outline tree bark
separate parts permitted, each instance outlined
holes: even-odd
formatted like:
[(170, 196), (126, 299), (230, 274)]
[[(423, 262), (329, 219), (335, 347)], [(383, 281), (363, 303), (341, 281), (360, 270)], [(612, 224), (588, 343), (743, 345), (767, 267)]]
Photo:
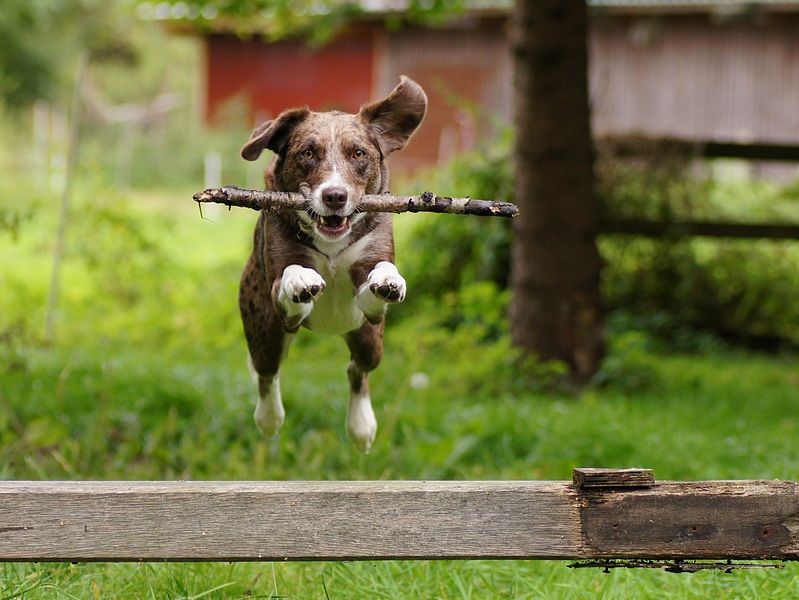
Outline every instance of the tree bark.
[(587, 13), (585, 0), (516, 0), (513, 18), (513, 43), (515, 78), (515, 147), (516, 201), (521, 215), (515, 222), (511, 283), (514, 295), (511, 308), (512, 343), (542, 360), (558, 359), (568, 364), (576, 382), (584, 381), (597, 370), (604, 353), (599, 287), (600, 259), (596, 243), (598, 208), (594, 194), (593, 153), (588, 102)]

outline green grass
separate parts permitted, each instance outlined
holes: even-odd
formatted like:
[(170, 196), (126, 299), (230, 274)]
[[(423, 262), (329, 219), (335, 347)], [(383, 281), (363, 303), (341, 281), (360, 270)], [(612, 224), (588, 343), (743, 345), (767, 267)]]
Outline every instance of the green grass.
[(0, 567), (1, 597), (43, 598), (200, 598), (222, 599), (235, 598), (334, 598), (343, 600), (412, 598), (473, 599), (671, 598), (708, 599), (794, 598), (799, 579), (795, 566), (776, 572), (771, 570), (727, 573), (703, 572), (690, 575), (676, 575), (658, 571), (615, 570), (608, 574), (595, 569), (568, 569), (565, 563), (545, 561), (390, 561), (385, 562), (327, 563), (248, 563), (218, 564), (208, 563), (172, 564), (151, 563), (135, 564), (7, 564)]
[[(135, 202), (82, 188), (72, 220), (56, 338), (52, 344), (41, 343), (54, 223), (53, 213), (41, 211), (20, 226), (17, 241), (0, 232), (0, 458), (0, 479), (315, 479), (570, 479), (573, 467), (649, 467), (659, 479), (799, 479), (799, 368), (796, 354), (756, 355), (712, 345), (706, 354), (655, 353), (646, 338), (634, 332), (616, 332), (607, 366), (607, 383), (573, 394), (549, 390), (518, 371), (503, 338), (482, 341), (467, 326), (455, 332), (418, 326), (426, 315), (391, 320), (384, 363), (371, 379), (380, 430), (370, 456), (359, 455), (347, 441), (344, 426), (347, 356), (342, 340), (301, 334), (292, 349), (282, 378), (288, 419), (277, 440), (262, 440), (251, 419), (255, 393), (245, 366), (246, 353), (236, 310), (236, 288), (254, 215), (241, 210), (200, 219), (189, 194), (142, 194)], [(799, 566), (789, 563), (783, 570), (675, 575), (660, 571), (569, 569), (563, 561), (369, 561), (341, 563), (127, 564), (0, 564), (0, 598), (597, 598), (794, 598), (799, 588)], [(414, 216), (397, 218), (401, 231)]]

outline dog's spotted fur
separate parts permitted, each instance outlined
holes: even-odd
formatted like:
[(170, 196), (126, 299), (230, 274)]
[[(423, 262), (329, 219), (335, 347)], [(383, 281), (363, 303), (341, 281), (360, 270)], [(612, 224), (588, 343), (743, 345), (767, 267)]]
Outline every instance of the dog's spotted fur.
[(357, 211), (357, 200), (364, 194), (386, 193), (389, 179), (384, 158), (405, 146), (424, 117), (428, 100), (420, 87), (405, 76), (386, 99), (364, 106), (357, 115), (338, 112), (317, 113), (305, 108), (290, 109), (256, 129), (241, 152), (245, 160), (257, 160), (265, 148), (276, 154), (264, 175), (267, 189), (292, 192), (303, 191), (310, 199), (310, 210), (276, 214), (262, 212), (255, 230), (253, 250), (242, 275), (240, 289), (240, 308), (250, 355), (250, 365), (258, 383), (259, 398), (255, 413), (256, 423), (266, 436), (276, 434), (285, 417), (279, 386), (279, 368), (295, 332), (302, 326), (324, 333), (344, 335), (352, 357), (347, 370), (350, 390), (346, 427), (351, 440), (360, 450), (368, 453), (378, 428), (369, 396), (368, 375), (382, 359), (384, 320), (387, 304), (404, 300), (405, 282), (394, 265), (394, 248), (391, 215)]

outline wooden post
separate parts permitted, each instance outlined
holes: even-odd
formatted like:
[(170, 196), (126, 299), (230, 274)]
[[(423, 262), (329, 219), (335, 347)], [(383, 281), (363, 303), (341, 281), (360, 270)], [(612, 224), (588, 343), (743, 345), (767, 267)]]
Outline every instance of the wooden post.
[(560, 481), (382, 482), (0, 482), (0, 561), (247, 561), (434, 559), (558, 559), (571, 560), (626, 559), (799, 560), (799, 495), (797, 482), (754, 481), (656, 482), (645, 473), (582, 472), (574, 474), (576, 483)]
[(73, 188), (75, 172), (77, 166), (80, 141), (81, 107), (81, 95), (88, 63), (88, 57), (83, 52), (79, 58), (72, 99), (70, 114), (70, 122), (67, 153), (66, 158), (66, 171), (63, 185), (53, 259), (53, 265), (45, 315), (45, 339), (49, 341), (53, 340), (55, 336), (55, 324), (57, 317), (57, 307), (60, 290), (60, 278), (66, 243), (67, 225)]

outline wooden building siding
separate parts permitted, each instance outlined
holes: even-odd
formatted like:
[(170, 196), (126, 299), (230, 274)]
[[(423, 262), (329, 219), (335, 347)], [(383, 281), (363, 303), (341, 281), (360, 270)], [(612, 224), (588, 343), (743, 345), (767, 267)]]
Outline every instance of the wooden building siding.
[[(357, 24), (348, 34), (321, 48), (310, 50), (297, 41), (267, 43), (257, 38), (241, 40), (232, 35), (212, 34), (207, 37), (208, 116), (212, 120), (226, 101), (243, 96), (251, 104), (254, 122), (270, 118), (285, 108), (306, 104), (317, 111), (332, 108), (355, 111), (364, 103), (388, 93), (404, 73), (419, 82), (431, 97), (427, 120), (407, 149), (391, 158), (393, 166), (410, 169), (438, 164), (472, 145), (492, 124), (491, 114), (511, 123), (513, 84), (507, 19), (499, 15), (465, 20), (445, 28), (410, 27), (389, 32), (377, 21)], [(698, 139), (799, 144), (799, 16), (796, 12), (719, 22), (709, 14), (666, 15), (602, 12), (593, 14), (589, 40), (591, 104), (595, 135), (634, 134)]]
[(459, 152), (473, 147), (477, 137), (489, 131), (497, 114), (508, 121), (512, 114), (511, 66), (502, 21), (493, 20), (473, 27), (464, 27), (452, 30), (415, 28), (402, 30), (382, 37), (378, 87), (385, 91), (394, 86), (400, 74), (406, 74), (422, 85), (429, 97), (429, 107), (425, 123), (414, 139), (409, 151), (397, 156), (395, 162), (403, 166), (417, 166), (445, 162)]
[(212, 122), (222, 107), (232, 100), (244, 97), (252, 109), (254, 120), (265, 120), (273, 117), (286, 108), (308, 105), (314, 109), (356, 111), (372, 94), (373, 44), (370, 36), (349, 35), (321, 48), (311, 48), (298, 41), (290, 40), (266, 43), (258, 38), (243, 40), (231, 35), (211, 35), (206, 38), (207, 114)]
[(765, 27), (752, 24), (712, 25), (707, 18), (689, 17), (657, 20), (616, 19), (594, 22), (591, 34), (591, 96), (595, 134), (599, 135), (636, 133), (689, 138), (799, 144), (799, 21), (786, 17)]

